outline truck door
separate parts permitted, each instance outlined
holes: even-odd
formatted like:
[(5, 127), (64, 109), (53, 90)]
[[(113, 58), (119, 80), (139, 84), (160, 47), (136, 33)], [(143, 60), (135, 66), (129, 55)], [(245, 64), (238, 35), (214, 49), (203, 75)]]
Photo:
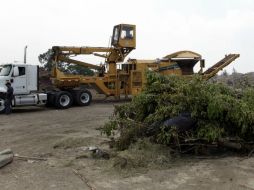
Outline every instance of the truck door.
[(18, 73), (16, 73), (16, 75), (12, 77), (13, 83), (12, 81), (12, 86), (14, 90), (14, 94), (25, 94), (29, 93), (27, 91), (27, 82), (26, 71), (26, 67), (24, 66), (14, 66), (18, 68)]

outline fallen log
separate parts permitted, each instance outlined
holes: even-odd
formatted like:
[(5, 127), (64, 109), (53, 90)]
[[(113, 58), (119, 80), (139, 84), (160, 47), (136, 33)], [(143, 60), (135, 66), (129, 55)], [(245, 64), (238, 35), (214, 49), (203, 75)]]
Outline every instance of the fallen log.
[(1, 150), (0, 155), (13, 154), (12, 150), (10, 149), (6, 149), (2, 151)]
[(4, 167), (5, 166), (13, 161), (13, 157), (14, 157), (13, 153), (10, 149), (6, 149), (6, 150), (0, 152), (0, 168)]
[(219, 139), (218, 142), (219, 145), (224, 147), (227, 148), (238, 150), (240, 150), (244, 148), (242, 144), (239, 142), (232, 142), (225, 139)]

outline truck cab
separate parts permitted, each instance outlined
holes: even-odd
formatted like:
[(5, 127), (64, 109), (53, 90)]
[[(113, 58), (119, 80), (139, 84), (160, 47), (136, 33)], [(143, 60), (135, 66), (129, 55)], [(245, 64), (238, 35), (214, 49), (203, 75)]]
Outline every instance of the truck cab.
[(2, 91), (2, 93), (6, 92), (6, 88), (5, 83), (8, 81), (10, 81), (14, 90), (14, 95), (20, 95), (29, 94), (33, 91), (37, 91), (38, 89), (38, 67), (37, 65), (19, 64), (7, 64), (0, 66), (2, 68), (0, 72), (0, 94)]
[(14, 90), (14, 98), (12, 102), (12, 106), (15, 107), (15, 106), (30, 105), (45, 104), (47, 99), (47, 94), (42, 93), (38, 93), (38, 89), (39, 85), (38, 86), (39, 74), (39, 69), (37, 65), (21, 64), (5, 64), (0, 66), (0, 112), (3, 112), (5, 109), (4, 103), (5, 101), (5, 94), (7, 91), (6, 82), (9, 81)]

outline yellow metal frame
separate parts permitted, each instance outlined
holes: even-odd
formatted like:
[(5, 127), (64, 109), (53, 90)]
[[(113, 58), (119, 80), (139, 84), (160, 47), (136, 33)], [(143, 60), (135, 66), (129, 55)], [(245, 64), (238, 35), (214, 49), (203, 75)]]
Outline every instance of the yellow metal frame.
[[(150, 60), (144, 60), (130, 59), (125, 63), (121, 65), (122, 69), (117, 69), (117, 63), (123, 62), (125, 58), (136, 46), (136, 29), (135, 25), (120, 24), (114, 27), (112, 41), (112, 46), (107, 48), (103, 47), (76, 47), (56, 46), (52, 47), (54, 54), (52, 58), (55, 62), (55, 67), (52, 72), (52, 80), (55, 86), (61, 89), (72, 89), (78, 87), (83, 84), (93, 85), (102, 93), (108, 96), (114, 96), (118, 98), (122, 95), (128, 96), (129, 95), (137, 95), (142, 91), (146, 84), (145, 72), (148, 70), (161, 73), (163, 75), (178, 75), (189, 76), (194, 74), (193, 67), (200, 61), (200, 70), (198, 73), (202, 75), (205, 80), (207, 80), (214, 76), (214, 75), (241, 55), (237, 54), (230, 54), (204, 72), (203, 73), (204, 61), (201, 55), (192, 51), (179, 51), (168, 55), (160, 59)], [(71, 63), (97, 70), (100, 73), (94, 76), (72, 75), (66, 74), (60, 71), (57, 62), (62, 62)], [(90, 54), (104, 58), (107, 66), (107, 73), (102, 65), (95, 65), (81, 61), (70, 59), (69, 56), (82, 55), (88, 55)], [(132, 38), (123, 38), (121, 32), (128, 29), (132, 32)]]

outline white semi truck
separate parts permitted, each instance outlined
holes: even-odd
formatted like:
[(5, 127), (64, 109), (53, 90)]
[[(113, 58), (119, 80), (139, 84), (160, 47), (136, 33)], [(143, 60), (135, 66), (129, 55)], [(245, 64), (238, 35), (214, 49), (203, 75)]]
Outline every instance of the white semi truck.
[(79, 89), (73, 90), (67, 91), (69, 90), (59, 90), (47, 92), (39, 92), (39, 68), (37, 65), (23, 64), (5, 64), (0, 66), (0, 113), (3, 113), (5, 110), (5, 98), (7, 90), (6, 83), (7, 81), (11, 82), (11, 86), (13, 87), (14, 91), (14, 97), (12, 101), (12, 107), (22, 106), (45, 105), (49, 105), (54, 106), (61, 109), (68, 108), (74, 103), (81, 106), (85, 106), (90, 104), (92, 97), (90, 92), (86, 90)]

